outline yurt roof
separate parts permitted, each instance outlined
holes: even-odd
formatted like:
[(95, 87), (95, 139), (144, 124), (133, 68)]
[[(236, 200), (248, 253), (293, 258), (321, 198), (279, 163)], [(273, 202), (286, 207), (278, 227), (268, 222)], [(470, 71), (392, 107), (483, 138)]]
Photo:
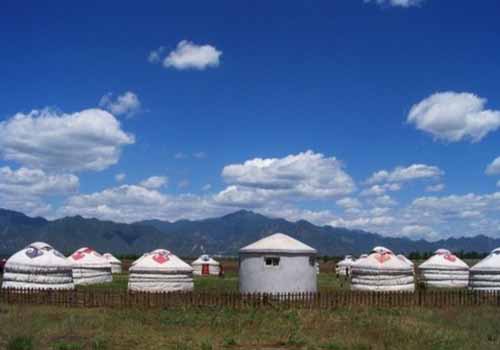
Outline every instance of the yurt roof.
[(398, 271), (410, 269), (410, 266), (395, 255), (389, 251), (383, 252), (374, 252), (364, 258), (361, 258), (355, 261), (352, 265), (354, 267), (364, 268), (368, 269), (379, 270), (398, 270)]
[(402, 254), (398, 254), (397, 257), (411, 266), (414, 266), (414, 263), (404, 255)]
[(110, 262), (113, 263), (120, 263), (122, 262), (110, 253), (104, 253), (102, 256)]
[(219, 262), (218, 262), (208, 255), (204, 254), (205, 255), (202, 255), (192, 263), (192, 265), (203, 264), (215, 265), (219, 265)]
[(473, 266), (470, 270), (473, 271), (500, 271), (500, 248), (496, 248), (486, 257)]
[(372, 252), (381, 253), (393, 253), (392, 250), (389, 249), (385, 247), (381, 246), (377, 246), (372, 249)]
[(463, 261), (455, 255), (448, 250), (444, 249), (438, 249), (433, 256), (428, 259), (418, 266), (421, 269), (468, 269), (468, 265)]
[(352, 265), (354, 262), (355, 261), (351, 255), (346, 255), (342, 260), (337, 263), (338, 266), (348, 265)]
[(153, 251), (145, 254), (140, 258), (134, 262), (133, 266), (131, 266), (130, 271), (186, 271), (188, 272), (193, 271), (192, 267), (175, 255), (169, 251), (164, 249), (157, 249)]
[(30, 266), (36, 268), (71, 268), (70, 262), (58, 251), (46, 243), (39, 242), (35, 242), (34, 245), (29, 245), (11, 256), (6, 262), (6, 266), (13, 265), (17, 265)]
[(272, 235), (267, 237), (266, 237), (240, 249), (241, 253), (297, 253), (314, 254), (318, 252), (313, 248), (283, 233), (276, 233)]
[(73, 253), (72, 255), (68, 257), (69, 261), (74, 265), (90, 266), (97, 267), (110, 267), (110, 262), (99, 253), (93, 249), (88, 247), (82, 247)]

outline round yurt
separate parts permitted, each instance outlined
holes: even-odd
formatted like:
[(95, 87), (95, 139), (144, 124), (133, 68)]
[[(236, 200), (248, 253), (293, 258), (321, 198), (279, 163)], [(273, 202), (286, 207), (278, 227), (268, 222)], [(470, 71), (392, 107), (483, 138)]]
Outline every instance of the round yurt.
[(315, 265), (317, 251), (309, 246), (287, 235), (281, 233), (277, 233), (260, 240), (239, 250), (239, 274), (240, 292), (245, 293), (292, 293), (317, 292), (317, 273)]
[(110, 262), (92, 248), (84, 247), (76, 251), (68, 258), (72, 265), (73, 269), (73, 278), (76, 285), (83, 284), (81, 285), (112, 282), (112, 268)]
[(111, 265), (111, 270), (113, 274), (117, 274), (122, 272), (122, 265), (121, 261), (114, 256), (110, 253), (104, 253), (103, 256)]
[(415, 286), (413, 272), (413, 268), (405, 262), (400, 259), (389, 249), (382, 247), (375, 247), (371, 254), (365, 257), (361, 257), (354, 262), (351, 266), (351, 290), (375, 291), (379, 292), (392, 291), (415, 291)]
[(485, 258), (477, 263), (477, 264), (470, 268), (470, 287), (475, 290), (500, 290), (500, 248), (496, 248)]
[(193, 269), (193, 274), (199, 276), (218, 276), (220, 272), (220, 263), (208, 255), (204, 254), (194, 261), (193, 261), (191, 265)]
[(421, 264), (418, 268), (420, 272), (422, 281), (427, 285), (425, 286), (443, 288), (464, 288), (468, 286), (469, 280), (469, 269), (468, 265), (448, 250), (444, 249), (438, 249), (433, 256)]
[(402, 254), (398, 254), (397, 257), (401, 260), (405, 262), (409, 265), (413, 267), (414, 267), (414, 263), (404, 255)]
[(167, 250), (162, 249), (158, 249), (144, 255), (133, 263), (129, 270), (129, 278), (128, 287), (129, 291), (158, 292), (190, 291), (194, 288), (193, 280), (193, 268), (178, 257)]
[(340, 276), (350, 276), (351, 268), (351, 267), (354, 262), (355, 261), (351, 255), (346, 255), (343, 259), (336, 264), (336, 274)]
[(31, 289), (54, 289), (63, 290), (74, 289), (74, 285), (72, 275), (72, 266), (63, 255), (48, 244), (40, 242), (36, 242), (29, 245), (20, 251), (11, 256), (6, 262), (4, 269), (2, 288)]

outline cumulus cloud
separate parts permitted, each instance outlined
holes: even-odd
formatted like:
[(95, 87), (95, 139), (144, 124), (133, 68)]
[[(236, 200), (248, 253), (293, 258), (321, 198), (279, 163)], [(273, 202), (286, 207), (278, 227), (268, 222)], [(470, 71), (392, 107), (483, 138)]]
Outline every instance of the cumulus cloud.
[(402, 234), (405, 236), (410, 237), (414, 239), (423, 239), (434, 240), (439, 239), (439, 236), (434, 231), (431, 227), (420, 225), (414, 224), (416, 225), (408, 225), (403, 227), (402, 230)]
[(152, 176), (140, 182), (140, 186), (150, 189), (158, 189), (165, 186), (168, 182), (168, 178), (165, 176)]
[(492, 161), (493, 162), (489, 164), (486, 169), (485, 172), (487, 175), (499, 175), (500, 173), (500, 157), (498, 157)]
[(406, 8), (418, 6), (425, 1), (423, 0), (364, 0), (366, 4), (367, 3), (375, 3), (382, 6), (386, 6), (401, 7)]
[(484, 138), (488, 133), (494, 131), (500, 127), (500, 111), (484, 109), (487, 100), (471, 93), (442, 92), (433, 94), (412, 107), (407, 118), (407, 122), (415, 125), (416, 128), (431, 134), (434, 138), (450, 142), (455, 142), (469, 139), (473, 142), (477, 142)]
[(407, 182), (422, 179), (434, 179), (441, 176), (445, 173), (436, 166), (431, 166), (423, 164), (414, 164), (407, 167), (402, 167), (400, 166), (391, 171), (381, 170), (373, 174), (366, 182), (368, 184), (373, 184), (387, 182), (398, 183), (403, 182)]
[(64, 171), (102, 170), (118, 162), (123, 146), (134, 143), (134, 136), (124, 132), (115, 117), (106, 111), (98, 109), (89, 109), (71, 114), (61, 114), (48, 109), (39, 111), (35, 110), (27, 114), (18, 113), (9, 119), (0, 123), (0, 155), (7, 160), (15, 161), (27, 167)]
[(126, 176), (126, 174), (124, 173), (118, 173), (120, 174), (116, 174), (115, 177), (116, 182), (123, 182), (125, 180)]
[(326, 157), (322, 154), (308, 151), (299, 154), (287, 156), (283, 158), (256, 158), (240, 164), (232, 164), (224, 167), (222, 173), (223, 178), (231, 185), (268, 192), (271, 197), (282, 196), (305, 198), (331, 198), (346, 195), (354, 191), (356, 187), (352, 178), (344, 171), (343, 166), (335, 157)]
[[(209, 45), (198, 45), (192, 42), (185, 40), (179, 42), (175, 50), (171, 51), (163, 61), (163, 66), (167, 68), (174, 68), (180, 70), (194, 69), (197, 70), (203, 70), (207, 68), (219, 66), (222, 53), (213, 46)], [(149, 56), (149, 61), (154, 63), (160, 59), (161, 52), (157, 51), (152, 51)]]
[(109, 111), (113, 114), (118, 116), (123, 115), (129, 117), (131, 117), (137, 113), (141, 108), (141, 103), (137, 95), (130, 91), (125, 92), (125, 93), (114, 98), (112, 93), (108, 93), (101, 98), (99, 102), (99, 106)]
[(444, 184), (440, 183), (439, 184), (429, 185), (425, 188), (425, 191), (428, 192), (440, 192), (444, 190), (445, 186)]
[(401, 185), (398, 183), (388, 183), (390, 184), (374, 185), (361, 191), (360, 195), (363, 196), (379, 196), (384, 194), (389, 191), (398, 191), (401, 189)]
[(336, 201), (337, 206), (338, 206), (344, 209), (350, 209), (363, 207), (360, 201), (356, 198), (348, 197), (346, 197)]
[(165, 49), (162, 45), (158, 49), (150, 51), (150, 52), (148, 56), (148, 62), (153, 63), (158, 63), (161, 61), (161, 57)]

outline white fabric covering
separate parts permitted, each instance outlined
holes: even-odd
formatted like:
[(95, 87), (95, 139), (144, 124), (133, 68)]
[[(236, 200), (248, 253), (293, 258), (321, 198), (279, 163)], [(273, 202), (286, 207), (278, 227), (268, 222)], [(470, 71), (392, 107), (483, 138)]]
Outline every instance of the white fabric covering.
[(81, 285), (112, 282), (112, 270), (110, 262), (100, 254), (91, 248), (83, 247), (74, 252), (68, 259), (71, 263), (73, 267), (73, 278), (76, 285), (83, 284)]
[(74, 289), (71, 265), (63, 255), (48, 244), (41, 242), (34, 242), (10, 257), (5, 264), (3, 279), (2, 288), (49, 289), (57, 289), (61, 290)]
[(415, 287), (412, 267), (397, 257), (391, 250), (381, 247), (376, 247), (372, 253), (365, 257), (361, 257), (354, 262), (351, 266), (351, 286), (352, 290), (376, 291), (414, 291)]
[(500, 248), (495, 248), (489, 255), (472, 267), (470, 269), (470, 287), (475, 290), (500, 290)]
[(129, 278), (128, 289), (132, 291), (158, 292), (191, 291), (193, 288), (193, 271), (192, 267), (176, 256), (167, 250), (162, 249), (158, 249), (144, 255), (133, 263), (129, 270), (130, 273)]
[(315, 254), (318, 252), (315, 249), (285, 234), (281, 233), (275, 233), (240, 249), (240, 253), (291, 253), (295, 254), (300, 253), (311, 254)]
[(355, 261), (351, 255), (346, 255), (343, 260), (339, 261), (336, 266), (336, 273), (339, 275), (343, 276), (350, 275), (351, 273), (351, 267), (354, 262)]
[(414, 265), (413, 261), (412, 261), (405, 256), (406, 255), (398, 254), (397, 257), (408, 264), (409, 265), (413, 267)]
[(202, 255), (191, 264), (193, 270), (193, 274), (198, 276), (202, 276), (213, 275), (218, 276), (220, 272), (220, 263), (208, 255)]
[(113, 274), (122, 272), (122, 265), (121, 261), (114, 256), (110, 253), (104, 253), (103, 256), (111, 265), (112, 272)]
[(438, 249), (434, 255), (420, 265), (419, 268), (423, 281), (428, 287), (449, 288), (464, 288), (468, 286), (469, 280), (469, 269), (468, 265), (449, 251), (445, 249)]

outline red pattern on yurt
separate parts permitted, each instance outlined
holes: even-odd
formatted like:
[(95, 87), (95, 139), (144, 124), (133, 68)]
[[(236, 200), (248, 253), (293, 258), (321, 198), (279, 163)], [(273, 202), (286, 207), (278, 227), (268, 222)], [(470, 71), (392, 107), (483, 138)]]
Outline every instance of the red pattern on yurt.
[(82, 252), (76, 252), (71, 256), (73, 260), (79, 260), (85, 257), (85, 254)]
[(385, 253), (380, 253), (375, 255), (375, 258), (382, 264), (391, 259), (391, 255), (392, 254), (388, 253), (383, 252)]
[(456, 257), (455, 255), (451, 254), (446, 254), (445, 256), (444, 254), (444, 259), (445, 259), (451, 262), (455, 262), (457, 258)]
[(168, 261), (169, 259), (168, 255), (162, 253), (158, 253), (154, 255), (152, 259), (157, 262), (157, 263), (162, 264)]

